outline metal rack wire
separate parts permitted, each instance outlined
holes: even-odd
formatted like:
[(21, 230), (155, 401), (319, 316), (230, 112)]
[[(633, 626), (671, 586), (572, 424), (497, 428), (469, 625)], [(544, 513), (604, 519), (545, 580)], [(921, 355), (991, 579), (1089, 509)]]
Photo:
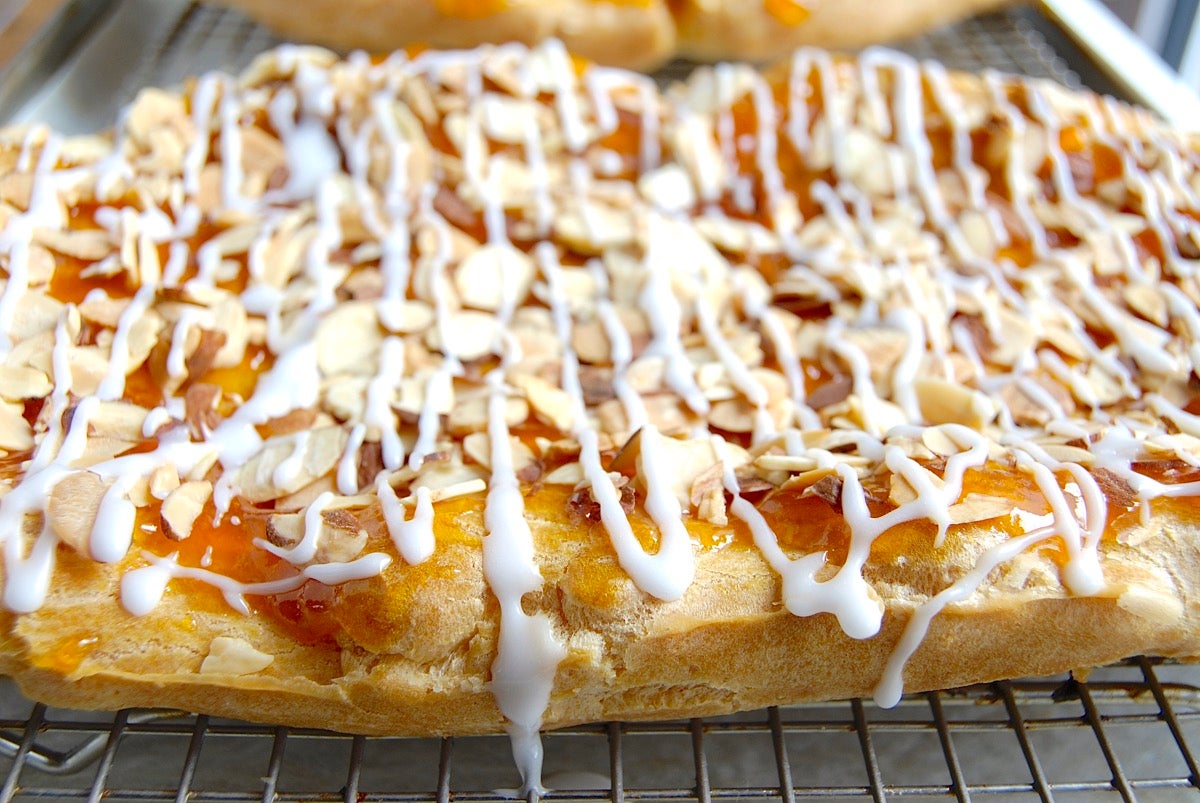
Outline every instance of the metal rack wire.
[[(1200, 796), (1200, 778), (1195, 747), (1200, 745), (1200, 687), (1182, 680), (1195, 672), (1141, 658), (1101, 671), (1087, 683), (1068, 678), (1011, 682), (906, 697), (898, 708), (885, 712), (861, 701), (782, 708), (731, 717), (663, 723), (609, 723), (546, 734), (547, 798), (568, 801), (715, 801), (882, 800), (893, 797), (967, 801), (981, 797), (1028, 800), (1182, 800)], [(504, 736), (451, 739), (374, 739), (157, 712), (125, 711), (106, 716), (89, 716), (29, 703), (26, 713), (0, 720), (0, 800), (275, 801), (314, 800), (493, 803), (512, 799), (515, 779)]]

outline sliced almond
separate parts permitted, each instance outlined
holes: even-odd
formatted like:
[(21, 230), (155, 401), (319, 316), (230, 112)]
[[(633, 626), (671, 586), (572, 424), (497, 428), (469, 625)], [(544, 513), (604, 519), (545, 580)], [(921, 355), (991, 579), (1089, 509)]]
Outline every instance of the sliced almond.
[(164, 534), (175, 540), (183, 540), (189, 537), (195, 522), (203, 510), (212, 493), (212, 484), (207, 481), (188, 481), (169, 492), (163, 501), (161, 509), (161, 516)]
[[(488, 402), (486, 397), (476, 397), (461, 400), (449, 414), (447, 427), (450, 434), (461, 437), (472, 432), (478, 432), (486, 429), (488, 420)], [(505, 420), (508, 427), (514, 427), (524, 422), (529, 416), (529, 406), (525, 399), (513, 396), (506, 399), (505, 408)]]
[(528, 401), (534, 412), (541, 420), (555, 427), (561, 432), (569, 432), (573, 422), (573, 405), (568, 394), (556, 386), (539, 377), (527, 374), (514, 374), (510, 379), (510, 383), (524, 392)]
[(1013, 502), (1009, 498), (976, 493), (969, 493), (963, 497), (955, 504), (949, 507), (950, 520), (952, 524), (967, 524), (1011, 515), (1014, 508)]
[(152, 497), (159, 500), (165, 499), (169, 493), (180, 485), (179, 474), (173, 465), (161, 465), (152, 472), (149, 479), (149, 492)]
[(646, 200), (660, 209), (671, 212), (682, 212), (692, 208), (697, 202), (696, 194), (690, 176), (680, 165), (672, 163), (643, 174), (638, 181), (638, 190)]
[(20, 404), (2, 403), (0, 407), (0, 449), (11, 452), (17, 452), (31, 449), (34, 444), (32, 427), (22, 414), (23, 408)]
[[(901, 506), (917, 499), (919, 494), (906, 477), (899, 473), (891, 473), (889, 481), (889, 499), (895, 506)], [(944, 480), (924, 467), (918, 467), (921, 473), (927, 481), (936, 488), (944, 487)]]
[(698, 518), (719, 526), (724, 526), (728, 524), (723, 480), (724, 468), (722, 463), (717, 462), (696, 476), (693, 481), (689, 493), (689, 498)]
[(89, 471), (77, 471), (67, 475), (54, 486), (47, 503), (47, 515), (51, 529), (59, 539), (81, 555), (90, 556), (90, 535), (94, 525), (101, 501), (108, 487), (99, 475)]
[(143, 426), (147, 414), (146, 410), (132, 403), (121, 401), (105, 401), (97, 405), (92, 416), (88, 419), (88, 429), (89, 437), (103, 437), (120, 439), (131, 442), (136, 442), (142, 438)]
[[(492, 352), (499, 330), (499, 323), (496, 317), (488, 313), (474, 310), (461, 310), (450, 317), (444, 326), (433, 326), (426, 332), (426, 342), (430, 348), (455, 356), (464, 361), (474, 361)], [(448, 343), (442, 344), (443, 328)]]
[(577, 462), (572, 462), (563, 465), (541, 476), (541, 483), (548, 485), (558, 485), (575, 486), (584, 481), (584, 474), (581, 464)]
[(345, 374), (370, 375), (374, 373), (378, 362), (378, 353), (384, 335), (378, 323), (375, 304), (368, 302), (349, 302), (340, 304), (324, 316), (319, 325), (316, 336), (317, 362), (324, 376), (333, 376)]
[(474, 251), (459, 265), (454, 275), (455, 285), (462, 303), (467, 306), (486, 311), (497, 311), (507, 304), (511, 309), (524, 302), (535, 272), (532, 260), (525, 254), (510, 245), (488, 244)]
[(240, 676), (258, 673), (270, 666), (274, 660), (273, 656), (258, 650), (245, 640), (238, 638), (219, 636), (213, 639), (210, 645), (209, 653), (203, 660), (199, 670), (200, 674), (210, 674)]
[(333, 471), (344, 450), (346, 435), (340, 425), (313, 430), (304, 444), (299, 461), (290, 465), (294, 469), (285, 476), (275, 477), (276, 470), (283, 461), (292, 458), (298, 444), (294, 437), (276, 438), (267, 442), (262, 450), (238, 470), (234, 484), (245, 500), (257, 503), (290, 494), (306, 486), (316, 479), (324, 477)]
[(636, 241), (632, 214), (627, 210), (618, 209), (595, 201), (586, 200), (570, 205), (564, 205), (554, 220), (553, 226), (556, 237), (581, 254), (598, 255), (608, 250), (630, 246)]
[(91, 263), (99, 262), (115, 250), (115, 245), (106, 231), (99, 229), (74, 229), (70, 230), (48, 229), (35, 229), (34, 234), (35, 242), (57, 253)]
[(35, 368), (26, 366), (13, 366), (7, 365), (0, 365), (0, 397), (10, 401), (18, 401), (29, 399), (45, 398), (53, 389), (53, 384), (48, 376), (43, 372)]
[(998, 411), (996, 403), (983, 394), (959, 384), (933, 378), (919, 378), (914, 381), (913, 385), (922, 416), (928, 424), (959, 424), (975, 429), (980, 429), (994, 418)]

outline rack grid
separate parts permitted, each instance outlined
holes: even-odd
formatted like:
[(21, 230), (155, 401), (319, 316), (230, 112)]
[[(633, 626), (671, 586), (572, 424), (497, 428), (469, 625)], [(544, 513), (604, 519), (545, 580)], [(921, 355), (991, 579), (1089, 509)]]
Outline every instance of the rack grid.
[[(1200, 795), (1196, 748), (1200, 743), (1200, 688), (1191, 669), (1141, 658), (1099, 671), (1085, 683), (1072, 677), (1000, 682), (957, 690), (907, 696), (895, 710), (881, 710), (862, 700), (778, 708), (727, 717), (656, 723), (607, 723), (566, 729), (545, 734), (547, 799), (569, 801), (776, 801), (911, 798), (925, 800), (1183, 800)], [(513, 798), (516, 781), (506, 736), (433, 739), (372, 738), (250, 724), (164, 711), (128, 711), (99, 715), (56, 710), (22, 700), (9, 689), (6, 716), (0, 720), (0, 800), (231, 801), (367, 800), (400, 803), (499, 803)]]

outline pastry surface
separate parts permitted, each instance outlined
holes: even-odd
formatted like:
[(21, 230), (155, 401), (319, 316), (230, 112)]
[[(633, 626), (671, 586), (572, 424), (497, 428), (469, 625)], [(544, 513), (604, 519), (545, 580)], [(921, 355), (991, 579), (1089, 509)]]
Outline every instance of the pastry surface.
[(1095, 665), (1138, 653), (1196, 656), (1200, 467), (1196, 139), (1110, 100), (1001, 76), (964, 77), (879, 49), (850, 61), (807, 49), (766, 74), (731, 65), (703, 71), (665, 96), (645, 76), (582, 64), (553, 43), (343, 61), (322, 50), (285, 48), (262, 57), (243, 77), (203, 76), (179, 94), (145, 91), (111, 136), (64, 138), (38, 127), (4, 130), (0, 150), (0, 316), (4, 668), (34, 697), (77, 707), (161, 706), (368, 734), (466, 734), (507, 728), (519, 738), (572, 722), (712, 714), (776, 703), (928, 689)]
[(910, 0), (906, 2), (881, 2), (877, 0), (351, 0), (308, 0), (301, 15), (286, 0), (215, 0), (241, 9), (289, 38), (342, 49), (360, 49), (377, 53), (417, 44), (449, 49), (512, 41), (533, 45), (552, 37), (562, 40), (572, 52), (601, 64), (651, 70), (676, 57), (704, 60), (739, 59), (764, 64), (781, 58), (796, 47), (853, 48), (893, 41), (1003, 5), (1007, 0)]

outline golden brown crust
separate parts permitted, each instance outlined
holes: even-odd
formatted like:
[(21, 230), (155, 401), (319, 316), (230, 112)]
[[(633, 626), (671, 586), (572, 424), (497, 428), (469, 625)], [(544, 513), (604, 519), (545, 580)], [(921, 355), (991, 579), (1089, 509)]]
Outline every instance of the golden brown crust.
[[(105, 709), (130, 706), (159, 706), (276, 723), (376, 735), (448, 735), (498, 731), (504, 722), (487, 687), (488, 662), (498, 622), (495, 604), (486, 604), (467, 642), (436, 660), (416, 661), (354, 649), (340, 659), (327, 647), (302, 647), (263, 626), (261, 619), (197, 610), (186, 594), (169, 595), (152, 617), (134, 618), (102, 593), (70, 604), (52, 600), (41, 612), (23, 617), (16, 631), (25, 648), (53, 663), (67, 633), (100, 639), (94, 650), (66, 675), (35, 665), (12, 672), (27, 695), (56, 705)], [(870, 575), (885, 596), (884, 626), (878, 636), (863, 641), (848, 638), (832, 616), (795, 617), (780, 607), (778, 578), (753, 550), (720, 550), (702, 559), (695, 584), (678, 603), (650, 603), (631, 586), (613, 596), (625, 601), (599, 609), (577, 599), (572, 572), (547, 570), (546, 608), (572, 650), (559, 671), (544, 725), (552, 727), (602, 720), (641, 720), (711, 715), (770, 705), (871, 695), (915, 606), (942, 584), (913, 588)], [(1059, 587), (1028, 579), (1039, 571), (1027, 565), (1000, 571), (983, 591), (939, 614), (904, 672), (905, 689), (913, 692), (1100, 665), (1143, 652), (1179, 658), (1200, 658), (1200, 556), (1193, 522), (1162, 515), (1136, 550), (1112, 543), (1103, 552), (1110, 589), (1097, 598), (1070, 597)], [(240, 637), (277, 656), (269, 671), (250, 676), (207, 675), (197, 671), (215, 635)], [(598, 546), (556, 536), (543, 540), (544, 567), (575, 564), (581, 551)], [(963, 533), (958, 559), (942, 563), (937, 570), (956, 577), (968, 569), (987, 534)], [(474, 600), (431, 593), (413, 601), (426, 612), (473, 604)], [(536, 534), (554, 532), (561, 524), (533, 519)], [(1052, 570), (1053, 562), (1041, 555), (1037, 566)], [(440, 638), (436, 626), (416, 637)]]

